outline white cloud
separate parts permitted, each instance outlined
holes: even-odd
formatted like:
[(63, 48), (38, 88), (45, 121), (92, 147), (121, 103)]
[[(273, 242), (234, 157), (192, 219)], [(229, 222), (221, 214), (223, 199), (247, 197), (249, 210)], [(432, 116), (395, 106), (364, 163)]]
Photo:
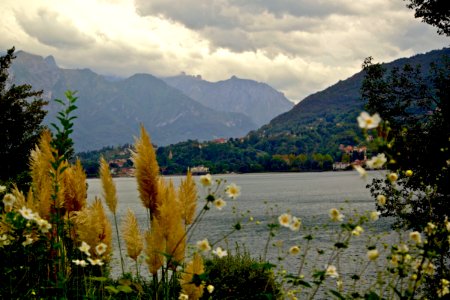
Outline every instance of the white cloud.
[(124, 76), (139, 72), (145, 72), (160, 76), (174, 75), (184, 71), (190, 74), (201, 74), (205, 80), (214, 81), (226, 79), (233, 75), (265, 82), (283, 92), (291, 99), (297, 101), (359, 71), (363, 59), (370, 55), (377, 61), (388, 61), (449, 45), (449, 39), (438, 35), (434, 28), (413, 18), (413, 11), (406, 9), (404, 1), (376, 0), (359, 1), (343, 0), (330, 1), (320, 0), (288, 0), (284, 1), (262, 0), (186, 0), (182, 2), (171, 0), (71, 0), (3, 0), (0, 4), (0, 17), (3, 23), (0, 29), (0, 49), (5, 50), (14, 45), (18, 49), (45, 56), (54, 55), (60, 66), (72, 68), (90, 68), (99, 73)]

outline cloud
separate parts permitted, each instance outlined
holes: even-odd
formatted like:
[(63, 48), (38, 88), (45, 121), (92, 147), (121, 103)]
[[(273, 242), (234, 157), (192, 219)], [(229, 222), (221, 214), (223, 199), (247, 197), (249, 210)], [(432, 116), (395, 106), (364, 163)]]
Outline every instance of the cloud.
[(29, 16), (22, 11), (16, 12), (16, 18), (24, 31), (32, 37), (37, 39), (43, 44), (57, 48), (69, 48), (86, 46), (95, 42), (95, 40), (77, 29), (74, 25), (71, 20), (61, 15), (56, 12), (46, 8), (39, 8), (35, 15)]
[(447, 46), (448, 39), (437, 35), (434, 28), (414, 19), (414, 12), (406, 8), (404, 1), (378, 0), (357, 1), (347, 0), (326, 1), (322, 0), (285, 0), (281, 1), (265, 0), (185, 0), (181, 2), (173, 0), (52, 0), (40, 1), (18, 0), (1, 0), (0, 5), (0, 17), (2, 21), (0, 47), (6, 49), (14, 45), (19, 49), (44, 56), (53, 55), (60, 66), (68, 68), (90, 68), (96, 72), (110, 75), (129, 76), (140, 71), (158, 76), (176, 75), (183, 71), (189, 74), (201, 74), (205, 80), (214, 81), (227, 79), (233, 75), (265, 82), (284, 93), (288, 98), (297, 101), (359, 71), (365, 57), (372, 56), (378, 61), (387, 61)]

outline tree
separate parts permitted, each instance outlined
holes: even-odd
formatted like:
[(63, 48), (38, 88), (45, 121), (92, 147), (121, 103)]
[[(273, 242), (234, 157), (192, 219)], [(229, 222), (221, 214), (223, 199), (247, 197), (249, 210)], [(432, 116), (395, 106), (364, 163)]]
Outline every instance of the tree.
[(5, 182), (10, 179), (14, 179), (19, 183), (26, 181), (28, 166), (28, 158), (30, 151), (37, 142), (43, 127), (41, 124), (47, 112), (42, 108), (48, 103), (38, 97), (42, 96), (42, 91), (34, 91), (29, 84), (19, 85), (11, 84), (8, 71), (14, 58), (14, 47), (7, 51), (6, 55), (0, 57), (0, 167), (0, 180)]
[(450, 37), (450, 2), (447, 0), (403, 0), (410, 2), (407, 7), (411, 9), (415, 9), (415, 18), (422, 18), (424, 23), (425, 22), (429, 24), (438, 28), (438, 34), (444, 34)]
[[(366, 60), (364, 67), (366, 74), (362, 87), (362, 98), (367, 101), (366, 108), (371, 113), (379, 113), (385, 122), (385, 127), (378, 132), (387, 140), (387, 144), (382, 144), (379, 151), (388, 154), (388, 170), (398, 175), (398, 179), (393, 182), (387, 178), (375, 178), (368, 187), (375, 198), (382, 194), (388, 199), (385, 204), (378, 204), (378, 210), (385, 216), (393, 216), (396, 220), (394, 226), (424, 232), (435, 226), (439, 228), (446, 228), (450, 213), (448, 206), (450, 197), (450, 60), (444, 57), (441, 62), (431, 66), (429, 75), (422, 74), (420, 67), (405, 66), (401, 69), (395, 68), (388, 73), (380, 64), (372, 64), (371, 59)], [(430, 298), (435, 298), (441, 279), (450, 277), (450, 267), (448, 263), (450, 256), (450, 242), (447, 238), (447, 233), (439, 232), (429, 238), (427, 247), (437, 250), (433, 260), (434, 265), (437, 266), (435, 276), (427, 277), (428, 289)]]
[[(393, 163), (388, 166), (390, 170), (400, 172), (413, 171), (414, 175), (404, 182), (399, 183), (406, 189), (425, 192), (430, 186), (434, 189), (432, 206), (425, 198), (425, 193), (417, 193), (415, 200), (408, 203), (391, 202), (392, 206), (383, 207), (382, 212), (386, 215), (397, 216), (399, 222), (409, 228), (418, 229), (423, 229), (431, 214), (437, 221), (442, 220), (448, 213), (446, 207), (450, 194), (448, 161), (450, 157), (449, 151), (450, 141), (450, 61), (444, 57), (442, 62), (431, 67), (431, 72), (426, 77), (422, 74), (419, 67), (414, 68), (406, 64), (402, 69), (394, 68), (386, 76), (386, 70), (379, 64), (372, 64), (371, 60), (366, 60), (364, 67), (366, 74), (362, 87), (362, 97), (367, 101), (366, 108), (371, 113), (379, 113), (385, 121), (389, 122), (390, 129), (389, 136), (393, 142), (382, 150), (390, 155)], [(406, 205), (412, 209), (404, 210)]]

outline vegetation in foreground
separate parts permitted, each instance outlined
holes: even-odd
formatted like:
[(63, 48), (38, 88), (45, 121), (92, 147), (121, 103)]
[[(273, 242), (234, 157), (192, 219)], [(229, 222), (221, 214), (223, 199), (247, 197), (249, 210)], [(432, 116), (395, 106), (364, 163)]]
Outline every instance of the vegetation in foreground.
[[(75, 101), (68, 92), (69, 104), (61, 115), (59, 133), (53, 137), (47, 130), (43, 133), (39, 144), (32, 153), (30, 162), (32, 178), (31, 189), (25, 194), (16, 187), (9, 191), (2, 187), (3, 200), (1, 205), (0, 234), (0, 253), (6, 260), (2, 266), (0, 295), (6, 298), (89, 299), (140, 298), (163, 299), (305, 299), (321, 298), (325, 295), (339, 299), (414, 299), (447, 297), (450, 284), (448, 274), (442, 271), (442, 255), (448, 255), (450, 223), (444, 213), (441, 218), (430, 219), (423, 229), (400, 233), (397, 240), (389, 243), (374, 235), (370, 228), (378, 219), (380, 212), (352, 213), (336, 207), (329, 211), (331, 234), (328, 246), (318, 248), (314, 242), (315, 225), (302, 224), (302, 220), (288, 212), (273, 216), (273, 220), (266, 224), (268, 232), (267, 245), (259, 259), (252, 258), (247, 252), (232, 251), (224, 246), (224, 239), (254, 220), (247, 215), (236, 212), (235, 221), (223, 238), (211, 244), (207, 238), (190, 245), (190, 235), (210, 209), (222, 209), (228, 201), (238, 201), (240, 187), (206, 175), (200, 177), (201, 192), (197, 191), (196, 185), (189, 173), (177, 189), (160, 175), (155, 151), (144, 128), (136, 141), (133, 156), (140, 198), (146, 214), (146, 229), (142, 229), (133, 212), (129, 210), (125, 218), (119, 221), (116, 214), (119, 203), (108, 164), (104, 159), (100, 160), (103, 200), (97, 198), (89, 205), (86, 196), (86, 176), (79, 162), (72, 164), (68, 163), (66, 147), (71, 147), (69, 134), (73, 118), (70, 114)], [(358, 119), (360, 126), (368, 133), (377, 134), (378, 138), (373, 142), (381, 145), (393, 142), (385, 138), (389, 129), (379, 116), (362, 113)], [(386, 177), (392, 191), (377, 195), (378, 207), (383, 207), (395, 199), (392, 195), (401, 190), (402, 182), (414, 179), (414, 172), (391, 172)], [(113, 239), (117, 239), (122, 273), (119, 279), (113, 279), (110, 274)], [(273, 239), (280, 230), (288, 230), (302, 239), (304, 243), (281, 242)], [(348, 272), (345, 262), (347, 256), (355, 251), (365, 251), (367, 255), (357, 258), (356, 265), (364, 267)], [(371, 168), (382, 168), (387, 162), (386, 154), (381, 153), (367, 162)], [(272, 244), (279, 249), (278, 262), (266, 261), (267, 249)], [(136, 272), (125, 273), (126, 256), (136, 265)], [(363, 249), (356, 249), (351, 244), (366, 236)], [(149, 274), (140, 274), (139, 265), (144, 259)], [(105, 209), (105, 203), (113, 218), (108, 219)], [(356, 166), (362, 177), (366, 171), (360, 166)], [(292, 272), (292, 264), (296, 265), (297, 271)], [(126, 242), (121, 246), (121, 237)]]

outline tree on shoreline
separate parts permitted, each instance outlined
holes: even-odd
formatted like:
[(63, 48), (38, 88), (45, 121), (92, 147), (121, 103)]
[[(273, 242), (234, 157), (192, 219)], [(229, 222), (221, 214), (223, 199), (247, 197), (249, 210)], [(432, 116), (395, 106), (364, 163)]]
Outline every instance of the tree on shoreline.
[(0, 57), (0, 160), (0, 182), (5, 182), (12, 180), (21, 185), (29, 181), (28, 168), (28, 158), (30, 151), (38, 141), (41, 131), (45, 127), (41, 124), (47, 112), (42, 108), (48, 103), (39, 97), (42, 95), (42, 91), (34, 91), (29, 84), (19, 85), (11, 84), (8, 70), (13, 61), (15, 48), (13, 47), (7, 51), (6, 55)]

